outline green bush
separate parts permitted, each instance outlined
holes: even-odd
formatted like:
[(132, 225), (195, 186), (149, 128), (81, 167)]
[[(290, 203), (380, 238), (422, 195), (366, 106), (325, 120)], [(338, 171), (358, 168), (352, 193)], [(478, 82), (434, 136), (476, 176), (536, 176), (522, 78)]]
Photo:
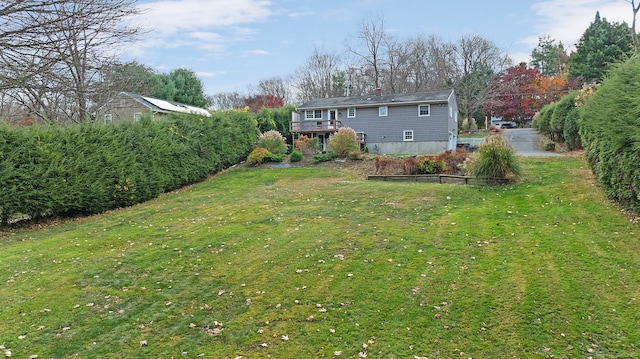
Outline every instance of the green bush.
[(356, 139), (356, 134), (354, 130), (348, 127), (341, 127), (333, 134), (329, 137), (328, 144), (328, 148), (329, 152), (333, 152), (337, 157), (342, 158), (346, 158), (350, 153), (359, 151), (359, 147), (358, 143)]
[(284, 138), (278, 131), (274, 130), (270, 130), (265, 132), (258, 138), (257, 147), (266, 148), (271, 154), (283, 154), (287, 152), (287, 147), (286, 142)]
[(582, 148), (579, 132), (579, 113), (576, 104), (576, 99), (579, 93), (577, 90), (564, 96), (558, 101), (544, 106), (534, 119), (533, 126), (538, 129), (541, 133), (547, 136), (553, 141), (564, 144), (569, 150), (574, 150)]
[(588, 162), (599, 182), (609, 197), (617, 201), (627, 208), (640, 212), (640, 88), (640, 57), (634, 56), (626, 62), (615, 67), (604, 81), (596, 89), (594, 93), (586, 98), (584, 105), (580, 109), (580, 134), (585, 150), (585, 155)]
[(433, 158), (426, 158), (420, 163), (419, 163), (417, 167), (418, 173), (425, 174), (437, 174), (445, 172), (445, 161), (441, 159)]
[(554, 102), (546, 105), (535, 115), (533, 121), (532, 126), (537, 129), (541, 133), (551, 138), (552, 134), (551, 125), (551, 117), (558, 103)]
[(269, 154), (265, 159), (266, 162), (274, 162), (279, 163), (283, 161), (285, 156), (285, 154)]
[(261, 108), (255, 116), (259, 131), (264, 132), (271, 130), (277, 130), (284, 138), (290, 138), (291, 135), (289, 131), (289, 124), (291, 120), (291, 113), (296, 110), (294, 106), (289, 105), (278, 108)]
[(271, 154), (267, 149), (261, 147), (257, 147), (248, 155), (247, 159), (247, 163), (252, 166), (255, 166), (264, 162), (267, 157)]
[(481, 178), (507, 178), (516, 179), (521, 176), (521, 168), (514, 151), (505, 141), (500, 135), (490, 135), (486, 140), (477, 150), (470, 166), (470, 171), (471, 175)]
[(5, 224), (10, 220), (19, 216), (34, 219), (50, 216), (67, 216), (93, 214), (110, 209), (142, 202), (155, 197), (164, 192), (204, 179), (209, 175), (243, 160), (255, 145), (256, 131), (252, 116), (238, 111), (230, 111), (203, 118), (193, 115), (172, 115), (152, 121), (148, 118), (136, 123), (132, 121), (108, 125), (90, 123), (66, 126), (37, 126), (18, 128), (0, 125), (0, 188), (0, 224)]
[(314, 155), (314, 163), (318, 163), (330, 161), (336, 158), (336, 155), (332, 152), (327, 152), (329, 153), (322, 154), (318, 154)]
[(295, 150), (291, 153), (290, 158), (290, 162), (300, 162), (302, 159), (302, 155), (299, 151)]

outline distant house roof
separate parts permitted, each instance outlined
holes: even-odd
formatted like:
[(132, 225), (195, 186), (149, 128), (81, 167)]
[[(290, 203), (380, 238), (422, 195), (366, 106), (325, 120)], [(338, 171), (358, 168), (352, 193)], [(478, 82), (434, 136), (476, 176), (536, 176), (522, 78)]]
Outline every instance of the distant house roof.
[(205, 109), (193, 106), (171, 101), (136, 94), (127, 92), (122, 92), (122, 94), (129, 96), (138, 102), (156, 112), (163, 113), (175, 112), (196, 114), (208, 117), (210, 116), (210, 112)]
[(414, 104), (425, 103), (438, 103), (447, 102), (453, 93), (453, 90), (436, 91), (402, 94), (352, 96), (348, 97), (322, 98), (309, 101), (298, 107), (298, 110), (322, 109), (334, 107), (371, 107), (385, 105)]

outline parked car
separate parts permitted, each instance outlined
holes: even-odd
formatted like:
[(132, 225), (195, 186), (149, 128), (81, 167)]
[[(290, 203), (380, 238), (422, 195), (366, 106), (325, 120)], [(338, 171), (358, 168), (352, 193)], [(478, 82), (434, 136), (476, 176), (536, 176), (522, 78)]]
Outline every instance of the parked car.
[(502, 129), (516, 128), (517, 126), (518, 125), (514, 122), (508, 121), (502, 121), (495, 124), (496, 127)]

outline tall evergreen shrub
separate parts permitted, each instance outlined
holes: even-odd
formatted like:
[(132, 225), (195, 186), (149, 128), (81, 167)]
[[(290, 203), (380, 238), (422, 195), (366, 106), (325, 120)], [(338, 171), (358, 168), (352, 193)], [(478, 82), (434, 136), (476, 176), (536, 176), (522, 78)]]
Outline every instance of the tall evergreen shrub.
[(624, 206), (640, 213), (640, 58), (636, 55), (627, 61), (615, 67), (592, 95), (587, 98), (584, 105), (580, 109), (580, 134), (584, 146), (587, 160), (599, 182), (610, 197), (620, 202)]
[(65, 216), (98, 213), (108, 209), (139, 203), (176, 188), (204, 179), (210, 174), (244, 160), (255, 144), (257, 131), (251, 114), (232, 111), (203, 118), (192, 115), (177, 115), (153, 121), (144, 118), (140, 123), (127, 122), (110, 125), (86, 124), (71, 126), (39, 126), (18, 128), (0, 125), (0, 224), (5, 224), (13, 218), (26, 216), (33, 219), (55, 215)]

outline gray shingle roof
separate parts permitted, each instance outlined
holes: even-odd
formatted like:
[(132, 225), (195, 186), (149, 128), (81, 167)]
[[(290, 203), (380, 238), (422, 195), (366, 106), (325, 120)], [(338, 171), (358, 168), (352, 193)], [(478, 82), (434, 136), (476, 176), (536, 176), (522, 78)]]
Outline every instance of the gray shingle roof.
[(325, 98), (315, 99), (307, 102), (298, 107), (298, 110), (320, 109), (331, 108), (360, 107), (373, 107), (383, 105), (394, 105), (420, 103), (438, 103), (447, 102), (454, 90), (442, 90), (440, 91), (435, 91), (404, 94), (396, 94), (370, 95), (343, 97)]

